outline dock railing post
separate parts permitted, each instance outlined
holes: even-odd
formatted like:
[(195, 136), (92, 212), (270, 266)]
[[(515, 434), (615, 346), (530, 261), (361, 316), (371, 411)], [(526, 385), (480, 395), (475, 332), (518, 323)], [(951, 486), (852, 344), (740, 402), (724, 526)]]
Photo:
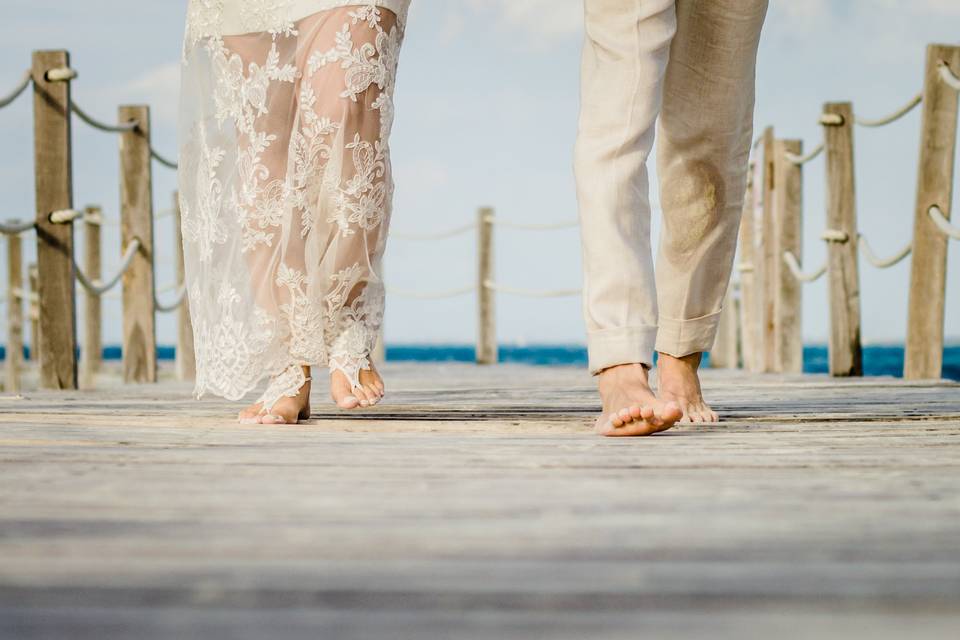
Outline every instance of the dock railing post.
[(39, 364), (40, 327), (39, 296), (39, 270), (36, 263), (31, 263), (28, 267), (29, 297), (27, 306), (28, 310), (28, 314), (31, 324), (29, 359)]
[(740, 227), (738, 245), (739, 254), (737, 267), (740, 283), (740, 301), (739, 306), (741, 335), (740, 340), (743, 367), (750, 371), (757, 371), (759, 348), (758, 342), (759, 326), (758, 317), (759, 303), (757, 299), (757, 253), (755, 239), (755, 219), (757, 179), (756, 159), (751, 164), (748, 174)]
[(788, 251), (799, 259), (802, 254), (802, 165), (790, 161), (787, 154), (802, 155), (802, 143), (799, 139), (777, 140), (774, 146), (775, 219), (776, 235), (774, 240), (776, 245), (773, 274), (776, 283), (774, 305), (774, 371), (786, 373), (801, 373), (803, 366), (802, 324), (802, 283), (795, 278), (784, 263), (784, 253)]
[[(185, 291), (182, 302), (177, 310), (177, 338), (175, 360), (176, 376), (178, 380), (188, 381), (196, 379), (196, 370), (195, 349), (192, 323), (189, 306), (189, 291)], [(182, 213), (180, 205), (179, 192), (175, 191), (173, 195), (173, 213), (176, 259), (176, 282), (186, 287), (182, 229), (181, 225)]]
[(905, 350), (904, 377), (908, 379), (928, 379), (941, 377), (943, 355), (947, 254), (949, 238), (938, 229), (930, 215), (931, 208), (936, 206), (946, 219), (950, 220), (956, 142), (957, 138), (958, 91), (947, 85), (940, 74), (943, 66), (954, 76), (960, 76), (960, 47), (932, 44), (927, 47), (923, 92), (921, 136), (908, 309), (908, 323)]
[(72, 164), (71, 160), (70, 81), (59, 74), (53, 79), (48, 79), (47, 71), (69, 69), (69, 53), (63, 50), (33, 52), (32, 75), (34, 90), (34, 125), (37, 257), (39, 293), (39, 387), (46, 389), (77, 389), (77, 350), (75, 292), (73, 265), (73, 224), (56, 224), (51, 219), (51, 213), (72, 208)]
[[(80, 383), (82, 388), (94, 388), (97, 374), (101, 368), (102, 346), (101, 322), (102, 316), (101, 307), (102, 303), (101, 296), (85, 289), (84, 294), (84, 323), (83, 338), (80, 354)], [(84, 264), (83, 269), (88, 278), (95, 281), (100, 279), (102, 275), (101, 252), (101, 230), (102, 212), (100, 206), (89, 206), (84, 209)]]
[(713, 347), (710, 351), (710, 368), (739, 368), (738, 333), (739, 316), (735, 292), (735, 283), (732, 279), (728, 286), (728, 290), (725, 296), (718, 326), (716, 339)]
[(498, 348), (496, 335), (495, 294), (493, 287), (494, 273), (493, 234), (494, 213), (492, 208), (481, 208), (478, 212), (477, 224), (478, 252), (477, 286), (478, 316), (478, 339), (476, 347), (476, 364), (495, 364), (498, 360)]
[(123, 274), (123, 327), (122, 350), (124, 378), (125, 383), (140, 383), (157, 382), (155, 314), (155, 286), (152, 218), (152, 199), (149, 108), (145, 106), (124, 106), (118, 108), (118, 122), (122, 124), (137, 121), (137, 127), (120, 134), (121, 251), (126, 251), (131, 242), (138, 241), (139, 247), (129, 267)]
[(7, 302), (7, 317), (6, 366), (4, 390), (8, 393), (19, 393), (21, 389), (21, 374), (23, 367), (23, 312), (24, 288), (22, 248), (22, 240), (19, 234), (7, 235), (8, 252), (7, 259), (8, 289)]
[(858, 233), (856, 215), (853, 132), (854, 122), (853, 108), (850, 102), (825, 104), (821, 120), (824, 130), (827, 190), (827, 228), (823, 237), (827, 241), (830, 320), (829, 347), (829, 373), (834, 376), (862, 376), (861, 320), (858, 263)]

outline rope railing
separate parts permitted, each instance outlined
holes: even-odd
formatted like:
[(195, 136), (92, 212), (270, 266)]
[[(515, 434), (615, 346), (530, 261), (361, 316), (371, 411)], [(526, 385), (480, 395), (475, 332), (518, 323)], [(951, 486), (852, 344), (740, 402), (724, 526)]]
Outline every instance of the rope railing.
[(35, 228), (36, 224), (34, 221), (21, 221), (17, 219), (12, 219), (0, 222), (0, 234), (9, 235), (17, 235)]
[(960, 91), (960, 78), (957, 77), (950, 68), (945, 61), (941, 60), (937, 62), (939, 76), (943, 82), (956, 91)]
[(953, 225), (948, 221), (940, 208), (936, 205), (932, 205), (928, 210), (928, 214), (934, 223), (941, 232), (951, 238), (956, 240), (960, 240), (960, 227)]
[(825, 144), (822, 142), (805, 155), (800, 155), (789, 152), (784, 152), (784, 157), (790, 162), (796, 165), (803, 165), (817, 157), (824, 151)]
[(156, 291), (154, 298), (154, 306), (156, 311), (163, 313), (171, 312), (179, 308), (183, 303), (185, 299), (186, 287), (182, 285), (171, 285), (177, 288), (177, 293), (174, 299), (169, 303), (161, 303), (160, 301), (156, 296)]
[(866, 127), (880, 127), (891, 123), (906, 115), (921, 103), (923, 98), (922, 92), (918, 92), (903, 106), (885, 117), (874, 119), (870, 119), (855, 117), (855, 124)]
[(392, 238), (415, 241), (424, 241), (444, 239), (464, 234), (476, 230), (476, 225), (472, 223), (434, 233), (422, 234), (395, 232), (390, 233)]
[(827, 262), (820, 267), (814, 271), (810, 272), (803, 272), (798, 260), (796, 256), (791, 251), (785, 251), (782, 256), (785, 263), (796, 280), (806, 283), (811, 283), (822, 277), (827, 272)]
[(519, 230), (537, 231), (552, 230), (556, 230), (579, 227), (579, 222), (577, 219), (573, 219), (556, 223), (534, 224), (529, 224), (517, 223), (504, 219), (495, 217), (490, 220), (497, 226)]
[(553, 290), (525, 289), (518, 288), (501, 285), (491, 280), (487, 280), (483, 283), (486, 288), (499, 292), (518, 296), (544, 298), (577, 296), (582, 293), (582, 289), (557, 289)]
[(140, 239), (134, 238), (128, 245), (122, 257), (120, 267), (112, 278), (105, 282), (98, 280), (90, 280), (79, 266), (74, 259), (74, 271), (77, 279), (86, 290), (93, 295), (99, 296), (113, 288), (120, 280), (132, 263), (133, 259), (141, 245)]
[(131, 121), (123, 124), (110, 124), (99, 120), (90, 115), (82, 109), (74, 102), (70, 100), (70, 109), (82, 120), (89, 125), (104, 132), (113, 133), (123, 133), (135, 130), (139, 124), (135, 121)]
[(4, 108), (13, 103), (27, 88), (31, 84), (32, 76), (31, 70), (27, 69), (24, 73), (21, 79), (14, 89), (4, 96), (0, 98), (0, 109)]
[(389, 287), (386, 288), (386, 293), (390, 295), (401, 297), (417, 299), (438, 299), (455, 297), (476, 291), (476, 286), (471, 286), (448, 290), (435, 292), (420, 292)]
[(879, 258), (869, 244), (865, 236), (861, 234), (858, 241), (859, 247), (868, 261), (876, 268), (887, 268), (897, 264), (911, 254), (912, 250), (912, 241), (908, 243), (896, 253), (887, 258)]
[(174, 161), (170, 160), (163, 156), (151, 145), (149, 150), (151, 157), (162, 165), (175, 170), (178, 168), (178, 163)]

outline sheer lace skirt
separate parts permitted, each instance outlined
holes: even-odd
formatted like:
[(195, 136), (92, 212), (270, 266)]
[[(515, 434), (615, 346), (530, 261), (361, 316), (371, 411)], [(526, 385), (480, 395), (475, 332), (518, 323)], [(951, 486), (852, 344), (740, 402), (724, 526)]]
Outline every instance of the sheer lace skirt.
[[(383, 315), (384, 291), (379, 269), (390, 216), (393, 187), (388, 143), (393, 117), (393, 91), (406, 7), (404, 0), (336, 6), (293, 18), (280, 1), (258, 11), (251, 0), (191, 0), (183, 55), (179, 177), (188, 297), (194, 331), (197, 362), (196, 395), (209, 391), (230, 399), (239, 399), (266, 377), (272, 379), (262, 399), (268, 408), (281, 395), (294, 395), (305, 379), (300, 365), (325, 365), (341, 371), (356, 385), (360, 369), (367, 368)], [(231, 7), (249, 31), (235, 35), (226, 26)]]

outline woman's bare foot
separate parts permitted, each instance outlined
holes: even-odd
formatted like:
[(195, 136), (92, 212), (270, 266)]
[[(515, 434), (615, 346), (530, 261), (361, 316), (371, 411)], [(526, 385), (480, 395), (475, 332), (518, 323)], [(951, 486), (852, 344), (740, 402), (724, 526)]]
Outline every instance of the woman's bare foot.
[(597, 418), (595, 430), (603, 436), (645, 436), (669, 429), (682, 415), (681, 409), (676, 403), (658, 399), (649, 387), (647, 370), (642, 364), (624, 364), (603, 370), (598, 377), (598, 385), (603, 404), (603, 413)]
[(309, 419), (310, 415), (310, 392), (311, 388), (310, 367), (302, 367), (306, 380), (299, 390), (297, 395), (292, 397), (284, 396), (277, 400), (267, 413), (262, 402), (254, 403), (239, 413), (239, 422), (247, 424), (295, 424), (299, 421)]
[(359, 373), (359, 387), (353, 387), (345, 374), (338, 370), (331, 371), (330, 388), (331, 396), (338, 407), (345, 409), (352, 409), (376, 405), (383, 397), (385, 390), (383, 380), (371, 363), (370, 369), (362, 369)]
[(679, 405), (683, 413), (681, 423), (705, 423), (718, 421), (718, 416), (703, 399), (698, 373), (698, 369), (702, 358), (702, 352), (678, 358), (660, 352), (658, 360), (658, 396), (665, 401), (672, 401)]

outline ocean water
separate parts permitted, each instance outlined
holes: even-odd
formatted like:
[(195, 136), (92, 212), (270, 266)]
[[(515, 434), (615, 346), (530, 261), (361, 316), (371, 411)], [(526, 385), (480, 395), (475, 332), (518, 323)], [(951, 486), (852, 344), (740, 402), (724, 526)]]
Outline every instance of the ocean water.
[[(499, 358), (501, 362), (530, 364), (540, 366), (587, 366), (586, 348), (582, 345), (531, 345), (527, 346), (501, 345), (499, 349)], [(473, 345), (452, 345), (388, 345), (386, 351), (387, 361), (426, 362), (474, 362), (475, 353)], [(904, 349), (903, 345), (871, 345), (863, 347), (864, 373), (868, 376), (902, 376)], [(826, 373), (828, 369), (827, 346), (813, 344), (804, 347), (804, 373)], [(945, 347), (944, 354), (943, 378), (960, 381), (960, 344)], [(158, 350), (158, 358), (162, 360), (173, 360), (176, 348), (162, 345)], [(104, 358), (110, 360), (120, 359), (121, 351), (119, 346), (104, 347)], [(5, 349), (0, 345), (0, 360), (5, 359)], [(28, 358), (30, 349), (24, 348)]]

